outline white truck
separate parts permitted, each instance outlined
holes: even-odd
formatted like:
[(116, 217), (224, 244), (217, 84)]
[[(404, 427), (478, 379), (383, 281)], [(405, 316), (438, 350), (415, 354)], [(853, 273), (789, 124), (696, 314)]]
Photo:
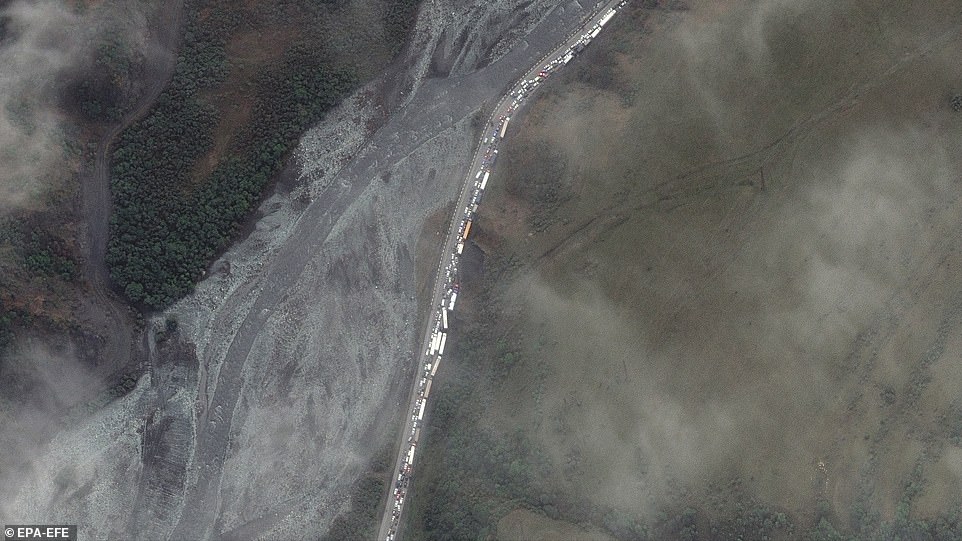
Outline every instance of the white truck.
[(611, 8), (599, 22), (599, 26), (604, 26), (615, 14), (615, 10)]

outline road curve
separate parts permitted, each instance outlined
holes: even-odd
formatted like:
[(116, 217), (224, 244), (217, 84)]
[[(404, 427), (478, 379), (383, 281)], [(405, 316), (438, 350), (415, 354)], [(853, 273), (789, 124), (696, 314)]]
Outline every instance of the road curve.
[(110, 153), (117, 137), (132, 124), (144, 116), (152, 107), (172, 76), (176, 62), (176, 50), (183, 21), (183, 0), (172, 0), (159, 8), (156, 19), (152, 24), (156, 34), (144, 60), (146, 87), (128, 112), (105, 132), (98, 143), (92, 162), (85, 165), (78, 175), (78, 183), (81, 190), (80, 203), (87, 233), (80, 242), (83, 274), (90, 285), (90, 294), (97, 301), (90, 304), (88, 316), (103, 329), (104, 346), (100, 353), (100, 363), (105, 374), (117, 370), (128, 364), (133, 356), (146, 357), (143, 344), (133, 327), (133, 311), (111, 291), (111, 280), (105, 259), (109, 232), (109, 219), (111, 211), (110, 172)]
[(599, 2), (577, 30), (565, 37), (557, 47), (538, 61), (502, 95), (486, 123), (458, 197), (449, 225), (433, 285), (430, 317), (416, 356), (419, 368), (414, 378), (403, 424), (397, 443), (397, 452), (378, 530), (377, 540), (397, 541), (407, 493), (412, 480), (414, 460), (424, 418), (425, 405), (430, 394), (433, 377), (438, 369), (446, 345), (447, 313), (454, 308), (459, 287), (457, 280), (457, 266), (463, 243), (469, 236), (471, 224), (499, 150), (498, 145), (505, 135), (507, 124), (517, 109), (545, 78), (561, 68), (597, 35), (627, 0), (611, 0)]

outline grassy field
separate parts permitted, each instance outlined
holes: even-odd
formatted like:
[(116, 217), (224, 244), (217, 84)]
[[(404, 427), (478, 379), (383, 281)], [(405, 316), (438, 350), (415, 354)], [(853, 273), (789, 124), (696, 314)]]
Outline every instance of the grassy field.
[(413, 538), (532, 537), (567, 526), (618, 538), (759, 539), (954, 539), (962, 535), (958, 513), (962, 491), (962, 404), (960, 255), (955, 245), (962, 229), (962, 114), (952, 102), (962, 91), (962, 68), (956, 58), (962, 42), (962, 17), (952, 2), (869, 3), (811, 2), (693, 2), (685, 9), (631, 5), (623, 16), (532, 104), (512, 130), (476, 225), (470, 276), (465, 276), (453, 338), (454, 353), (441, 371), (423, 465), (415, 486), (409, 526)]

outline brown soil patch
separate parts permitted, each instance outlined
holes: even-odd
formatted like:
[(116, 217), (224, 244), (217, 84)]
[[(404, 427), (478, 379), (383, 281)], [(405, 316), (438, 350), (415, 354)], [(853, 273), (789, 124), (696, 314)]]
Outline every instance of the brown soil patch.
[(214, 142), (210, 151), (195, 164), (192, 174), (193, 181), (198, 184), (209, 175), (231, 149), (235, 134), (247, 127), (256, 96), (254, 85), (256, 78), (263, 69), (282, 57), (287, 47), (297, 39), (301, 30), (293, 26), (269, 26), (248, 29), (232, 36), (226, 47), (230, 71), (225, 81), (212, 90), (205, 92), (204, 97), (217, 111), (219, 120), (213, 135)]

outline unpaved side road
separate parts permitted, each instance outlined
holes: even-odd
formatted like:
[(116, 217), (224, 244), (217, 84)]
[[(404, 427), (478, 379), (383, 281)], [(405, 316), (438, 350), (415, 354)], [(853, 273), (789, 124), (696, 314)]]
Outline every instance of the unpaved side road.
[(139, 334), (135, 329), (131, 310), (111, 292), (109, 272), (105, 262), (111, 207), (110, 182), (110, 156), (114, 141), (121, 132), (149, 111), (172, 75), (176, 60), (175, 50), (178, 43), (183, 13), (183, 0), (161, 2), (151, 26), (153, 36), (150, 45), (145, 50), (145, 89), (133, 108), (104, 134), (97, 146), (92, 164), (84, 168), (79, 175), (81, 190), (82, 215), (86, 221), (86, 238), (81, 246), (83, 253), (83, 270), (86, 280), (90, 284), (91, 302), (87, 303), (85, 312), (97, 329), (102, 329), (105, 342), (100, 358), (101, 370), (105, 374), (126, 366), (140, 349), (139, 357), (145, 357)]

